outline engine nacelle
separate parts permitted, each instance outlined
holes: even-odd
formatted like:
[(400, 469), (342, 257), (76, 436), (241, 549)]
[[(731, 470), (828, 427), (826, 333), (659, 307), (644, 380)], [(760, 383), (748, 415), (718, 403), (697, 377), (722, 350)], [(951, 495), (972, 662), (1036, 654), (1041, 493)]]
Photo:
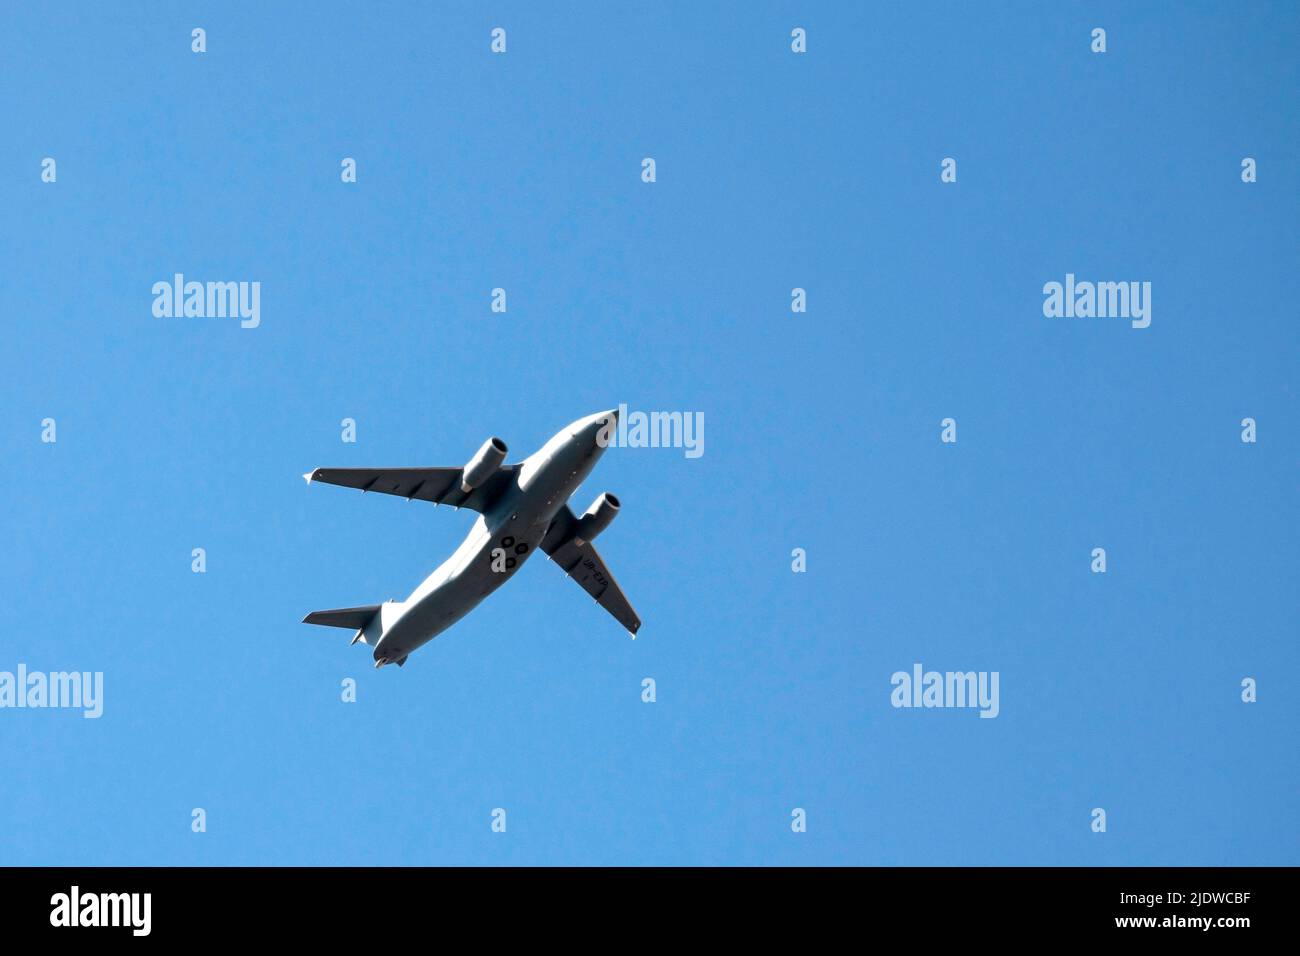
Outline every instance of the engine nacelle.
[(594, 540), (612, 521), (620, 509), (620, 503), (613, 494), (606, 492), (599, 496), (579, 520), (574, 537), (576, 543), (581, 544)]
[(504, 461), (508, 450), (506, 445), (500, 438), (492, 437), (487, 440), (464, 468), (462, 480), (462, 491), (467, 493), (480, 486), (498, 470)]

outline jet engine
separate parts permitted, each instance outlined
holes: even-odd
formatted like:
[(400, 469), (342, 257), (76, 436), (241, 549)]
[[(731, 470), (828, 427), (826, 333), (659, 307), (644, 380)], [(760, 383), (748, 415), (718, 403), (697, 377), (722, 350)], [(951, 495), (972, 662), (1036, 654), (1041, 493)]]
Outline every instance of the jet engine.
[(462, 491), (468, 493), (488, 480), (499, 468), (504, 461), (508, 450), (506, 444), (499, 438), (493, 437), (488, 439), (463, 469), (462, 482)]
[(582, 544), (595, 539), (612, 521), (620, 509), (620, 503), (613, 494), (606, 492), (598, 497), (579, 520), (574, 536), (575, 543)]

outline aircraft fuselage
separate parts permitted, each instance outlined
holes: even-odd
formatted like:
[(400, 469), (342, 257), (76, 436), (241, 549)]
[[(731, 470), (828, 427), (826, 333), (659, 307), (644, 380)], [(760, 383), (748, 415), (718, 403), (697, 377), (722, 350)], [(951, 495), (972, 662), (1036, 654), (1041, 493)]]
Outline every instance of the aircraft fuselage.
[(365, 630), (365, 639), (373, 645), (377, 666), (401, 660), (465, 616), (485, 598), (507, 581), (537, 549), (553, 520), (594, 467), (605, 448), (596, 440), (609, 413), (600, 413), (571, 423), (521, 464), (508, 486), (479, 516), (465, 540), (447, 560), (427, 577), (405, 601), (386, 603)]

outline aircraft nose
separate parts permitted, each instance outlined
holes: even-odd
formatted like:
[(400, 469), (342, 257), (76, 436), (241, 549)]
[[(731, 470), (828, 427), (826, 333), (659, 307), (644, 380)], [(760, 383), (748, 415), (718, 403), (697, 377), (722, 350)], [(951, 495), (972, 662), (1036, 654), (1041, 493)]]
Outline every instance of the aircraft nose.
[(594, 441), (598, 440), (603, 431), (609, 435), (617, 425), (618, 415), (618, 409), (612, 409), (588, 416), (572, 423), (567, 431), (576, 439)]
[(593, 440), (598, 449), (602, 450), (614, 441), (618, 418), (618, 409), (611, 409), (591, 417), (594, 427)]

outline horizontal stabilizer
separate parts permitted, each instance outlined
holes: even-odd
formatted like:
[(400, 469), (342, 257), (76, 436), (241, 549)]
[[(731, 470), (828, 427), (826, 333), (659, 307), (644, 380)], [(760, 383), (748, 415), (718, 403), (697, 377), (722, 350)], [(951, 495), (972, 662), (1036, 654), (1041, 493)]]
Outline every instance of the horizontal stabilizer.
[(337, 627), (358, 630), (365, 627), (380, 609), (381, 605), (370, 605), (348, 608), (312, 611), (303, 619), (303, 623)]

